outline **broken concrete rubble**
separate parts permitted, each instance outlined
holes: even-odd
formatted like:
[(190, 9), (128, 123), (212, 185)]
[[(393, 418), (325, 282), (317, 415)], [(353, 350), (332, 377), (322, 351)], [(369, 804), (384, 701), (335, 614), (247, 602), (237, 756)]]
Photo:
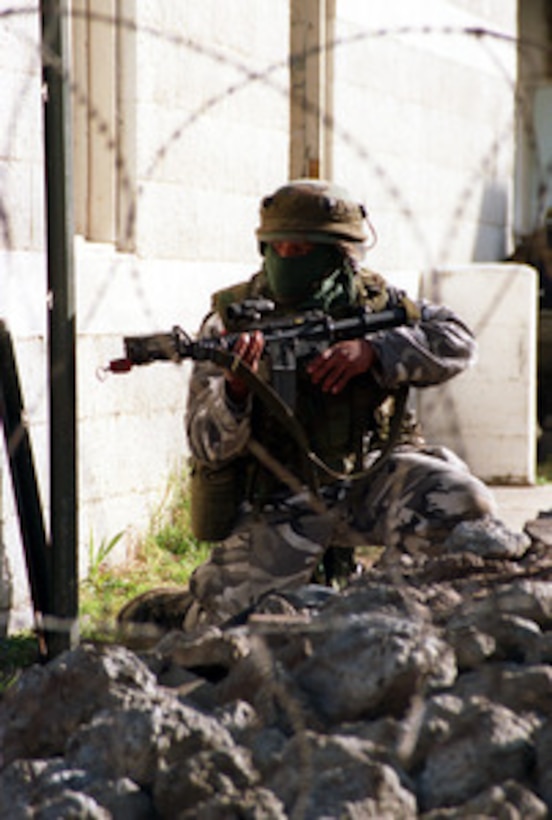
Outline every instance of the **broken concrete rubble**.
[(427, 820), (473, 817), (546, 818), (552, 808), (552, 515), (543, 515), (516, 537), (491, 522), (487, 530), (467, 525), (446, 544), (442, 556), (384, 555), (374, 567), (339, 593), (312, 589), (270, 595), (243, 625), (190, 635), (174, 630), (146, 649), (134, 651), (122, 645), (83, 645), (44, 666), (28, 669), (0, 700), (0, 817), (21, 818), (242, 818), (423, 818)]

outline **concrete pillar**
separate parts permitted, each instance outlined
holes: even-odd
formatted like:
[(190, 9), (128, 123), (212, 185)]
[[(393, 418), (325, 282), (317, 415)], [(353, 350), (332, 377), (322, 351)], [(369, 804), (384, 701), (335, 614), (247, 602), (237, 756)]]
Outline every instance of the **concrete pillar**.
[(290, 178), (309, 177), (317, 178), (330, 176), (328, 140), (331, 134), (331, 85), (330, 78), (333, 50), (328, 48), (328, 34), (332, 27), (334, 0), (291, 0), (290, 62), (291, 82), (290, 113)]
[(117, 75), (116, 73), (118, 118), (117, 125), (117, 154), (116, 158), (117, 188), (117, 250), (131, 252), (136, 250), (135, 233), (135, 220), (137, 189), (136, 180), (136, 117), (137, 95), (136, 36), (136, 0), (117, 0), (118, 21), (117, 32)]
[(89, 63), (87, 0), (73, 0), (72, 13), (70, 19), (72, 51), (71, 57), (73, 86), (74, 90), (72, 110), (73, 122), (74, 154), (74, 189), (75, 211), (75, 228), (77, 233), (86, 236), (88, 228), (88, 131), (89, 123), (88, 114), (88, 85)]
[(90, 21), (89, 26), (89, 63), (90, 69), (88, 77), (89, 103), (89, 113), (88, 238), (94, 241), (114, 241), (116, 237), (116, 178), (115, 145), (117, 104), (116, 93), (117, 54), (116, 49), (117, 40), (116, 15), (116, 0), (89, 0)]

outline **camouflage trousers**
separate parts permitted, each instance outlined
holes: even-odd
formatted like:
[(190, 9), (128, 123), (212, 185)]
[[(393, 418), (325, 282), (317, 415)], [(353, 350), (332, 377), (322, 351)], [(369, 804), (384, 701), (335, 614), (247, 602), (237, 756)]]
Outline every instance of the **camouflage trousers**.
[(393, 547), (408, 551), (436, 552), (458, 522), (496, 514), (495, 502), (490, 490), (470, 473), (466, 465), (450, 451), (442, 447), (406, 448), (395, 451), (379, 469), (366, 480), (353, 483), (349, 498), (327, 503), (323, 511), (314, 512), (306, 497), (296, 496), (257, 515), (244, 511), (231, 535), (215, 546), (209, 559), (195, 570), (190, 581), (191, 605), (184, 619), (184, 629), (192, 629), (202, 624), (222, 622), (252, 605), (268, 592), (294, 588), (309, 583), (314, 570), (328, 547), (350, 547), (352, 543)]

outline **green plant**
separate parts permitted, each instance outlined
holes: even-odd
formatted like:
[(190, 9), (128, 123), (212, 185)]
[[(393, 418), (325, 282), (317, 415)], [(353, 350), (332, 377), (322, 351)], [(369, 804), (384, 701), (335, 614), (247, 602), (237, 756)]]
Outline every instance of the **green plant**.
[(91, 537), (89, 543), (90, 572), (87, 579), (81, 584), (80, 607), (81, 637), (99, 640), (109, 640), (113, 638), (117, 613), (128, 600), (150, 589), (167, 586), (185, 587), (195, 567), (208, 556), (210, 548), (208, 544), (199, 541), (192, 535), (190, 527), (190, 504), (186, 474), (170, 478), (165, 499), (152, 517), (148, 531), (137, 547), (133, 559), (122, 566), (109, 566), (105, 561), (124, 533), (118, 533), (112, 540), (102, 542), (97, 550)]
[(0, 695), (16, 681), (21, 670), (39, 661), (39, 654), (36, 636), (28, 631), (12, 636), (0, 638)]
[(103, 538), (97, 549), (95, 545), (93, 533), (91, 531), (88, 547), (88, 575), (87, 580), (90, 584), (94, 585), (97, 581), (99, 577), (104, 563), (108, 557), (124, 535), (126, 531), (121, 531), (109, 540)]

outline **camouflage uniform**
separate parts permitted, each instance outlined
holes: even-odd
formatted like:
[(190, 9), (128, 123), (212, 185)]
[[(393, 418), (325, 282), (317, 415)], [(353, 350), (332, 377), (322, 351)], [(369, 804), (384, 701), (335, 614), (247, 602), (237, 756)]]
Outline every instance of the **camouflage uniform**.
[[(307, 583), (328, 547), (349, 547), (351, 543), (396, 546), (402, 549), (430, 551), (439, 547), (458, 522), (495, 513), (494, 499), (486, 486), (471, 474), (464, 463), (446, 448), (427, 446), (423, 443), (399, 445), (373, 474), (350, 483), (330, 481), (321, 475), (323, 505), (313, 510), (306, 493), (295, 493), (248, 451), (250, 440), (259, 440), (276, 459), (303, 480), (301, 461), (280, 429), (274, 430), (267, 409), (251, 395), (245, 407), (234, 406), (226, 394), (223, 372), (211, 362), (196, 362), (191, 380), (185, 425), (195, 470), (239, 463), (232, 487), (241, 481), (242, 501), (230, 533), (215, 546), (209, 560), (195, 570), (189, 587), (194, 599), (183, 624), (191, 628), (199, 622), (215, 622), (229, 618), (258, 600), (265, 593)], [(356, 377), (340, 397), (324, 395), (305, 378), (298, 377), (299, 406), (296, 412), (316, 451), (332, 467), (346, 473), (358, 468), (358, 443), (362, 443), (361, 467), (367, 467), (377, 456), (375, 435), (377, 408), (402, 385), (424, 387), (440, 384), (464, 370), (475, 358), (475, 343), (471, 332), (450, 309), (420, 301), (421, 320), (415, 325), (380, 331), (369, 337), (378, 355), (377, 364), (366, 377)], [(266, 281), (262, 271), (246, 282), (214, 295), (212, 312), (204, 322), (201, 332), (206, 335), (219, 333), (229, 324), (224, 311), (229, 302), (248, 297), (266, 295)], [(379, 311), (398, 301), (401, 296), (378, 275), (356, 270), (358, 301)], [(360, 402), (360, 413), (351, 411)], [(356, 450), (356, 467), (351, 467)]]
[[(464, 370), (475, 358), (475, 343), (471, 332), (451, 310), (420, 301), (420, 322), (371, 334), (369, 340), (377, 354), (373, 368), (351, 379), (337, 396), (322, 391), (298, 366), (296, 418), (307, 434), (312, 449), (328, 468), (317, 470), (321, 493), (314, 499), (303, 487), (309, 480), (304, 454), (254, 392), (242, 406), (229, 400), (224, 372), (209, 360), (194, 363), (186, 416), (186, 428), (192, 460), (192, 518), (207, 488), (212, 495), (197, 536), (217, 542), (208, 561), (194, 570), (182, 612), (184, 629), (229, 619), (259, 600), (267, 592), (292, 588), (308, 583), (325, 553), (356, 544), (393, 546), (406, 550), (436, 550), (458, 522), (495, 513), (492, 494), (451, 451), (413, 442), (396, 445), (372, 473), (362, 474), (375, 460), (382, 445), (378, 423), (382, 406), (404, 386), (425, 387), (440, 384)], [(360, 268), (350, 247), (366, 240), (363, 209), (323, 183), (293, 184), (283, 188), (262, 202), (259, 239), (264, 256), (267, 244), (282, 236), (339, 244), (342, 254), (336, 281), (347, 283), (327, 313), (339, 317), (362, 305), (375, 313), (398, 303), (405, 296), (387, 285), (382, 277)], [(201, 334), (210, 335), (233, 329), (227, 305), (247, 299), (272, 295), (264, 268), (248, 281), (213, 295), (212, 311), (202, 325)], [(270, 382), (270, 368), (261, 361), (260, 379)], [(299, 489), (288, 481), (287, 472), (298, 480)], [(199, 478), (199, 496), (193, 492)], [(343, 480), (353, 472), (355, 480)]]

